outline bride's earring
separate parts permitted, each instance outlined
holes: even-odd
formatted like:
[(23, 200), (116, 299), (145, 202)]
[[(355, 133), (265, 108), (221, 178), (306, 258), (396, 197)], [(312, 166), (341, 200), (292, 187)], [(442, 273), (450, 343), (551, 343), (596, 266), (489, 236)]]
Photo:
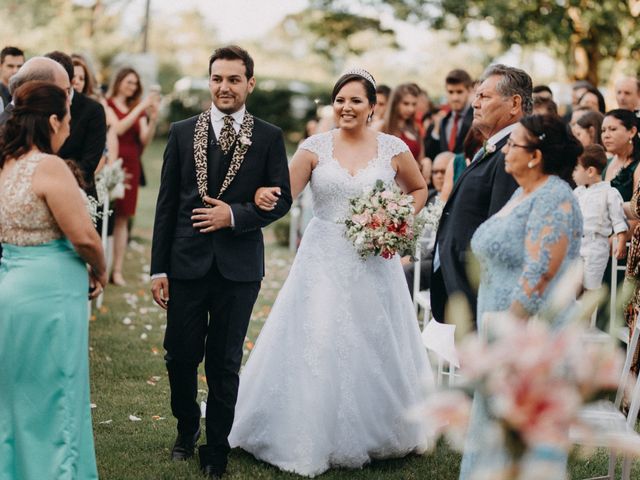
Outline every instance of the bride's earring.
[(367, 123), (370, 123), (371, 122), (373, 117), (373, 113), (370, 113), (367, 118)]
[(535, 165), (532, 159), (531, 161), (529, 161), (527, 165), (529, 169), (535, 168), (534, 167)]

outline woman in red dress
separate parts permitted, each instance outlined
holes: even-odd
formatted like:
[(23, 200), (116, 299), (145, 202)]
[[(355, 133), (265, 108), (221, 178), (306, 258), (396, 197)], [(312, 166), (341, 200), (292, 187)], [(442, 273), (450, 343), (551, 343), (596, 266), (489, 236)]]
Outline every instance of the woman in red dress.
[(107, 96), (107, 104), (117, 118), (117, 122), (112, 126), (118, 135), (119, 155), (123, 161), (123, 167), (126, 173), (128, 187), (123, 198), (116, 201), (115, 208), (114, 243), (114, 257), (111, 281), (117, 285), (125, 285), (125, 281), (122, 275), (123, 260), (127, 244), (129, 219), (135, 215), (141, 171), (141, 158), (143, 150), (153, 137), (156, 126), (159, 103), (159, 94), (154, 92), (141, 101), (142, 91), (142, 85), (138, 74), (133, 68), (125, 67), (117, 72)]
[(383, 132), (396, 136), (403, 140), (417, 161), (421, 160), (424, 156), (422, 138), (420, 132), (420, 127), (415, 121), (415, 116), (420, 90), (417, 85), (410, 83), (406, 83), (398, 86), (393, 90), (382, 128)]

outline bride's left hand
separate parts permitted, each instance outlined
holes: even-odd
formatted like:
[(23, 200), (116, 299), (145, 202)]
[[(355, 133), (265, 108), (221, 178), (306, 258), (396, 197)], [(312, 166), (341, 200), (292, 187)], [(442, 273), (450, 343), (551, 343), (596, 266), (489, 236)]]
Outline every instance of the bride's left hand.
[(256, 192), (254, 199), (256, 205), (261, 209), (266, 211), (270, 211), (274, 209), (280, 196), (281, 192), (280, 187), (260, 187)]

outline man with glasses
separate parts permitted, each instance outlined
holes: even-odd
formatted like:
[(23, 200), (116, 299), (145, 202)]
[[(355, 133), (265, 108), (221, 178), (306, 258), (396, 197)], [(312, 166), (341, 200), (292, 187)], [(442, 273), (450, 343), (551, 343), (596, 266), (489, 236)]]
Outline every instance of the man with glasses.
[(517, 188), (515, 180), (505, 172), (504, 155), (501, 150), (519, 120), (532, 111), (532, 80), (524, 70), (497, 64), (489, 67), (484, 73), (472, 104), (474, 111), (473, 126), (478, 129), (486, 140), (484, 145), (458, 179), (444, 208), (436, 238), (431, 281), (431, 304), (434, 317), (442, 323), (445, 319), (445, 307), (449, 298), (456, 293), (463, 294), (468, 301), (474, 320), (476, 312), (476, 295), (467, 275), (468, 252), (471, 238), (479, 225), (502, 208)]

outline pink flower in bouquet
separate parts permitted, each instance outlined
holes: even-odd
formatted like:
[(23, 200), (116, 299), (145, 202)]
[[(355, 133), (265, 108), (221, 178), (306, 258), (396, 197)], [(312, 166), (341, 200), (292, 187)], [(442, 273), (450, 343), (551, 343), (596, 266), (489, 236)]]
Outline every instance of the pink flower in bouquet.
[(398, 207), (399, 207), (398, 203), (394, 202), (389, 202), (389, 204), (387, 206), (387, 210), (392, 213), (394, 213), (398, 211)]
[(366, 211), (365, 213), (359, 214), (353, 214), (351, 218), (354, 223), (361, 225), (365, 225), (371, 221), (371, 217)]
[(380, 193), (380, 198), (387, 200), (394, 198), (394, 193), (388, 190), (385, 190)]
[[(373, 228), (377, 228), (384, 224), (385, 224), (386, 219), (383, 213), (375, 212), (371, 217), (371, 227)], [(375, 226), (372, 225), (375, 224)]]

